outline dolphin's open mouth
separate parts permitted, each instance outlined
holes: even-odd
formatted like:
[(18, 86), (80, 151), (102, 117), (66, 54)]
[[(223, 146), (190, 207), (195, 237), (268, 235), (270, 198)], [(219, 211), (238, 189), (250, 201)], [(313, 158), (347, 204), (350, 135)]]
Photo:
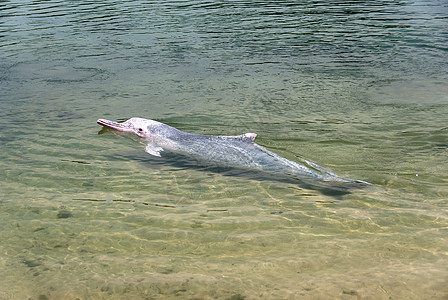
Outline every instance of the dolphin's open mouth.
[(126, 132), (133, 132), (133, 128), (132, 128), (128, 125), (123, 123), (119, 123), (112, 121), (104, 119), (98, 119), (97, 122), (100, 125), (114, 129), (119, 131)]

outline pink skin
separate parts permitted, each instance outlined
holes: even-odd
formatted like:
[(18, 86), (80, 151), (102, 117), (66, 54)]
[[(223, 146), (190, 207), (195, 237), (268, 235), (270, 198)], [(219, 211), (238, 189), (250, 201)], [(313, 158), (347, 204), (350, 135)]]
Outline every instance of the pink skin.
[(163, 124), (156, 121), (135, 117), (124, 122), (120, 123), (104, 119), (98, 119), (97, 122), (98, 124), (106, 127), (111, 128), (120, 132), (131, 133), (144, 138), (154, 138), (153, 134), (150, 128), (152, 126), (168, 126)]
[(138, 134), (139, 129), (141, 132), (140, 128), (133, 128), (135, 127), (131, 124), (126, 123), (128, 122), (119, 123), (112, 121), (104, 119), (98, 119), (97, 122), (100, 125), (107, 127), (123, 132), (136, 133)]

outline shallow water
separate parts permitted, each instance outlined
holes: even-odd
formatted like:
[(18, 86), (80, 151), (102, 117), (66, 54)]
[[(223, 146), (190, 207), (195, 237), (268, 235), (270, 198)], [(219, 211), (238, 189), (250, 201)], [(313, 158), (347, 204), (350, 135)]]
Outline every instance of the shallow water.
[[(215, 299), (297, 299), (446, 299), (448, 295), (448, 166), (448, 63), (447, 2), (435, 1), (371, 1), (367, 2), (307, 1), (292, 5), (290, 1), (262, 2), (222, 1), (8, 1), (0, 4), (0, 299)], [(235, 135), (247, 132), (258, 132), (257, 143), (293, 161), (303, 157), (346, 177), (369, 181), (374, 186), (345, 194), (329, 193), (257, 174), (197, 166), (171, 158), (161, 159), (148, 156), (141, 145), (128, 137), (100, 131), (95, 119), (104, 118), (122, 121), (133, 116), (151, 118), (190, 132), (219, 135)]]

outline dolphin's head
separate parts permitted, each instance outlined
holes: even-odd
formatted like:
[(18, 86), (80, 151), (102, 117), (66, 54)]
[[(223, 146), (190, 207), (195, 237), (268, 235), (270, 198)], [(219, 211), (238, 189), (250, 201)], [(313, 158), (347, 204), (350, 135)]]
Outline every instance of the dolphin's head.
[(134, 117), (122, 123), (120, 123), (104, 119), (98, 119), (97, 122), (100, 125), (117, 130), (123, 132), (132, 133), (138, 136), (145, 138), (149, 138), (154, 136), (157, 132), (157, 128), (163, 124), (159, 122), (152, 120)]

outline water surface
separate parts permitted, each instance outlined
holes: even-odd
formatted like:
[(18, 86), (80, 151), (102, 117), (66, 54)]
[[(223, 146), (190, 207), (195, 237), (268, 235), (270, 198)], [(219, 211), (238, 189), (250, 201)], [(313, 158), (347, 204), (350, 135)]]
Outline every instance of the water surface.
[[(243, 299), (335, 299), (445, 299), (448, 295), (448, 179), (447, 175), (448, 140), (448, 7), (445, 1), (300, 1), (253, 2), (237, 1), (8, 1), (0, 3), (0, 298), (11, 299)], [(123, 121), (134, 116), (155, 119), (189, 132), (219, 135), (236, 135), (248, 132), (258, 132), (257, 142), (275, 153), (296, 161), (302, 156), (346, 177), (369, 181), (375, 186), (345, 194), (329, 193), (274, 178), (150, 157), (138, 142), (108, 132), (98, 135), (97, 117)]]

